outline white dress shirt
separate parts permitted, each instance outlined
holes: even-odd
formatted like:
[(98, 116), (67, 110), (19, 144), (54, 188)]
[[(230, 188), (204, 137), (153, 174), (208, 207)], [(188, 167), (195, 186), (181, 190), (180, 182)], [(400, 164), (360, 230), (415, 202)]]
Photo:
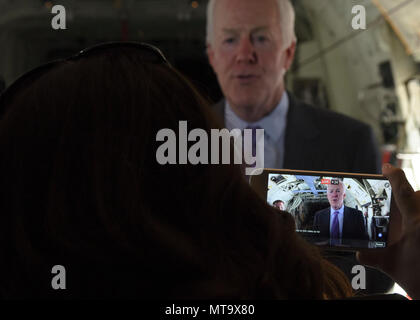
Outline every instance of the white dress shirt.
[(230, 131), (236, 128), (242, 130), (249, 126), (257, 127), (257, 126), (264, 130), (264, 168), (283, 168), (284, 158), (285, 130), (286, 132), (286, 118), (289, 106), (289, 98), (287, 93), (285, 90), (280, 101), (280, 102), (272, 112), (258, 121), (253, 123), (249, 123), (243, 120), (236, 115), (226, 100), (225, 115), (225, 122), (226, 128)]

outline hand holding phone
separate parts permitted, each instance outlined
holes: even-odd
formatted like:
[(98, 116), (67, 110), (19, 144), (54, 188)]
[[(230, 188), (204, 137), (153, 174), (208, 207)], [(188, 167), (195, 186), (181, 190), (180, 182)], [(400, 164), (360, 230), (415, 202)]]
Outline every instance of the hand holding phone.
[(357, 257), (362, 264), (370, 265), (378, 268), (390, 275), (397, 283), (399, 283), (410, 296), (415, 299), (420, 299), (420, 226), (420, 191), (415, 192), (407, 180), (403, 171), (387, 164), (383, 166), (383, 173), (389, 180), (394, 190), (394, 197), (396, 205), (392, 207), (391, 214), (393, 218), (393, 223), (390, 229), (388, 248), (378, 251), (364, 250), (357, 253)]
[(262, 175), (251, 177), (251, 185), (263, 199), (280, 210), (288, 211), (294, 218), (297, 232), (308, 241), (313, 244), (334, 250), (349, 250), (353, 251), (362, 248), (386, 248), (390, 224), (390, 217), (392, 190), (389, 181), (381, 175), (367, 175), (344, 173), (265, 169)]

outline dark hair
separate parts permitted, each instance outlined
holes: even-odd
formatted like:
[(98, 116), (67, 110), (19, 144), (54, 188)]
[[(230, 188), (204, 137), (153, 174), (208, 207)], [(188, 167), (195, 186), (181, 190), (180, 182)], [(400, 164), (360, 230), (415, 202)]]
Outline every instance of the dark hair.
[(284, 201), (282, 200), (275, 200), (273, 203), (274, 206), (275, 204), (280, 202), (284, 204)]
[[(3, 298), (100, 298), (105, 297), (172, 298), (318, 298), (347, 296), (352, 292), (345, 276), (337, 269), (321, 258), (318, 249), (305, 243), (294, 231), (293, 218), (270, 207), (253, 192), (243, 178), (240, 167), (233, 165), (159, 165), (156, 160), (156, 134), (162, 127), (178, 131), (179, 120), (187, 120), (189, 129), (202, 128), (208, 131), (222, 127), (209, 105), (183, 76), (167, 64), (145, 63), (135, 49), (118, 48), (74, 61), (60, 63), (33, 82), (22, 86), (14, 96), (7, 99), (0, 125), (0, 293)], [(63, 265), (66, 269), (66, 290), (55, 291), (51, 287), (53, 265)], [(163, 199), (171, 206), (162, 206)]]

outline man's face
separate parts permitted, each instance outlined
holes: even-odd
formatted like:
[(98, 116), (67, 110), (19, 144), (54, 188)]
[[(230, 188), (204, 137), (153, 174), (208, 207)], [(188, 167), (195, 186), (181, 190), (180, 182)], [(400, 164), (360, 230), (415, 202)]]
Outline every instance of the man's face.
[(289, 69), (294, 57), (295, 47), (295, 42), (288, 48), (284, 48), (282, 39), (278, 8), (275, 0), (218, 0), (215, 5), (213, 20), (213, 37), (207, 51), (210, 63), (216, 74), (224, 95), (237, 115), (246, 121), (251, 122), (257, 121), (270, 113), (279, 102), (284, 90), (284, 73)]
[(279, 201), (275, 203), (274, 206), (280, 210), (284, 211), (285, 210), (285, 206), (283, 202), (281, 201)]
[(335, 210), (336, 210), (340, 209), (343, 204), (344, 198), (345, 198), (344, 187), (341, 183), (337, 185), (331, 185), (333, 184), (328, 185), (327, 190), (327, 197), (331, 207)]

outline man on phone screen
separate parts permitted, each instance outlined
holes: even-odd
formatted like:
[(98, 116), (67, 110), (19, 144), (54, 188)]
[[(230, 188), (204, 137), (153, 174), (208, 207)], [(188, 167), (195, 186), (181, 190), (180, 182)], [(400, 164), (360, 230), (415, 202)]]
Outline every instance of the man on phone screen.
[(348, 207), (344, 205), (344, 199), (346, 195), (344, 186), (342, 181), (333, 179), (327, 188), (327, 197), (330, 205), (331, 206), (315, 213), (314, 222), (314, 229), (320, 231), (320, 238), (329, 238), (335, 243), (340, 243), (343, 239), (368, 240), (364, 223), (363, 213), (359, 210)]

